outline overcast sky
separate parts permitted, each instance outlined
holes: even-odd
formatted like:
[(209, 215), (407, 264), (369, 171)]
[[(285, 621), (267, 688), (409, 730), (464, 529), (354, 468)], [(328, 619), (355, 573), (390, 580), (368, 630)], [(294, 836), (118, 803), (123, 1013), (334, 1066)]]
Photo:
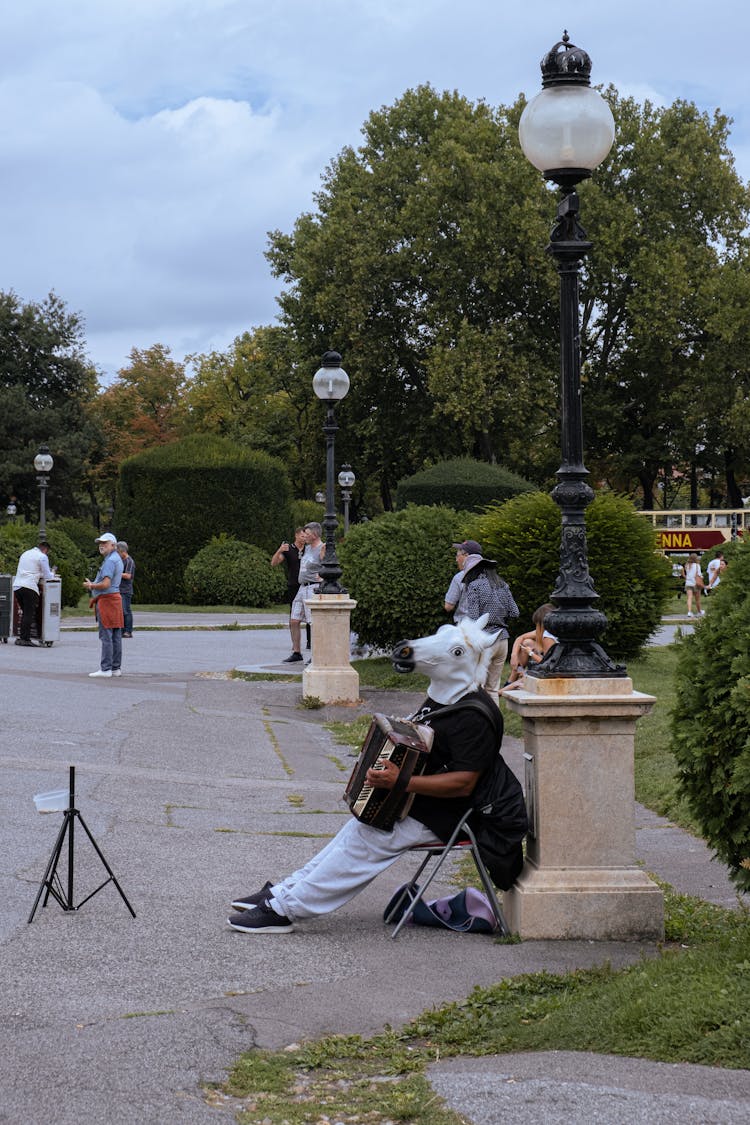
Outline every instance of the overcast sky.
[(627, 5), (606, 0), (505, 2), (501, 0), (70, 0), (5, 0), (0, 28), (0, 222), (0, 290), (13, 290), (24, 300), (41, 300), (51, 289), (84, 318), (89, 354), (107, 381), (127, 363), (129, 350), (163, 343), (179, 361), (190, 353), (226, 348), (240, 332), (274, 321), (278, 288), (263, 256), (268, 229), (290, 230), (297, 216), (310, 207), (324, 167), (346, 144), (359, 145), (361, 127), (370, 111), (393, 103), (405, 90), (426, 82), (495, 104), (510, 104), (522, 90), (531, 98), (540, 88), (539, 59), (567, 30), (593, 58), (593, 83), (613, 83), (622, 94), (665, 105), (682, 96), (711, 113), (717, 108), (734, 118), (731, 144), (742, 179), (750, 180), (750, 83), (747, 76), (750, 6), (746, 0), (631, 0)]

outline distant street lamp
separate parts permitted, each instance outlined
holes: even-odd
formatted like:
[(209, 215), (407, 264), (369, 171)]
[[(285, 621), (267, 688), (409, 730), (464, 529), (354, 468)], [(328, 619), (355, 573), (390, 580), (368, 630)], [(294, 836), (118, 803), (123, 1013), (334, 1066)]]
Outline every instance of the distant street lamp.
[(344, 509), (344, 535), (348, 534), (349, 528), (349, 506), (351, 498), (351, 494), (356, 478), (349, 464), (344, 464), (338, 475), (338, 483), (341, 491)]
[(322, 365), (313, 378), (313, 388), (316, 396), (327, 404), (326, 418), (323, 428), (326, 439), (326, 510), (323, 521), (325, 536), (325, 551), (319, 571), (322, 581), (318, 591), (323, 594), (339, 594), (347, 592), (337, 583), (342, 573), (336, 553), (334, 536), (338, 523), (335, 512), (334, 485), (334, 440), (338, 427), (335, 421), (335, 404), (346, 396), (349, 388), (349, 377), (341, 366), (341, 355), (334, 351), (327, 351), (322, 358)]
[(567, 31), (541, 61), (543, 90), (525, 107), (519, 125), (519, 139), (526, 158), (562, 191), (547, 250), (553, 257), (560, 276), (561, 419), (562, 462), (552, 496), (563, 512), (559, 575), (551, 597), (558, 608), (547, 618), (546, 627), (559, 641), (529, 673), (536, 677), (608, 677), (625, 675), (625, 669), (614, 664), (596, 640), (606, 627), (606, 616), (593, 607), (599, 596), (589, 575), (584, 512), (593, 497), (583, 459), (583, 438), (580, 373), (579, 276), (581, 262), (592, 246), (578, 221), (579, 199), (575, 189), (608, 154), (614, 139), (614, 121), (608, 103), (590, 86), (591, 60), (586, 52), (570, 43)]
[(46, 534), (46, 491), (49, 480), (48, 475), (54, 466), (54, 461), (46, 444), (41, 444), (34, 460), (34, 467), (37, 473), (37, 483), (40, 490), (40, 514), (39, 537), (43, 538)]
[(326, 496), (325, 492), (321, 491), (317, 491), (315, 495), (315, 501), (320, 504), (325, 504)]

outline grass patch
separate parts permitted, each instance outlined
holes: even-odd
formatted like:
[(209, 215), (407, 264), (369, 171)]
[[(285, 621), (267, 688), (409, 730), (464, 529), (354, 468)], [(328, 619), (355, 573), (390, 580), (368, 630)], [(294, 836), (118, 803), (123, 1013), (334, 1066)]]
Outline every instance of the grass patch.
[[(286, 603), (263, 608), (231, 605), (199, 606), (176, 604), (138, 604), (134, 602), (133, 606), (134, 612), (185, 613), (200, 614), (230, 613), (243, 614), (282, 614), (288, 619), (289, 607)], [(89, 594), (81, 596), (76, 607), (63, 607), (62, 612), (63, 617), (77, 616), (89, 613)]]
[(635, 743), (635, 791), (637, 801), (699, 836), (700, 830), (688, 807), (686, 799), (679, 793), (676, 762), (671, 749), (670, 716), (675, 704), (674, 676), (679, 656), (679, 644), (648, 649), (642, 657), (628, 665), (628, 672), (632, 679), (635, 689), (655, 696), (657, 701), (649, 715), (640, 718), (636, 726)]
[(237, 1060), (223, 1093), (246, 1101), (239, 1122), (300, 1125), (319, 1120), (370, 1123), (406, 1121), (419, 1125), (458, 1125), (462, 1118), (446, 1109), (424, 1078), (425, 1067), (437, 1058), (537, 1050), (577, 1050), (732, 1068), (750, 1067), (750, 1015), (746, 1001), (750, 975), (750, 919), (746, 910), (728, 911), (666, 890), (667, 930), (681, 946), (668, 945), (655, 957), (618, 971), (608, 966), (556, 975), (543, 972), (507, 979), (491, 987), (474, 989), (467, 999), (426, 1012), (397, 1033), (391, 1029), (373, 1038), (334, 1036), (278, 1052), (250, 1051)]
[(395, 671), (389, 657), (379, 657), (352, 661), (352, 666), (358, 673), (362, 687), (393, 691), (427, 693), (429, 678), (419, 673), (403, 674)]

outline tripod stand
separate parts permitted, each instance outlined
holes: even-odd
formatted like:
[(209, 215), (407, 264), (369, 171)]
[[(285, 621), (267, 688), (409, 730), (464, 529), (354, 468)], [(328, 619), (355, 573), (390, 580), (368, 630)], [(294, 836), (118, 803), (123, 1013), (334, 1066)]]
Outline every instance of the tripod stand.
[[(28, 921), (31, 924), (43, 893), (45, 895), (41, 906), (46, 907), (50, 894), (65, 911), (75, 911), (102, 889), (109, 883), (113, 883), (134, 919), (134, 911), (80, 813), (75, 807), (75, 767), (70, 765), (68, 807), (63, 814), (63, 822), (54, 847)], [(74, 903), (74, 829), (77, 818), (109, 876), (103, 883), (78, 903), (78, 907)], [(57, 868), (63, 848), (67, 836), (67, 888), (64, 887), (57, 873)]]

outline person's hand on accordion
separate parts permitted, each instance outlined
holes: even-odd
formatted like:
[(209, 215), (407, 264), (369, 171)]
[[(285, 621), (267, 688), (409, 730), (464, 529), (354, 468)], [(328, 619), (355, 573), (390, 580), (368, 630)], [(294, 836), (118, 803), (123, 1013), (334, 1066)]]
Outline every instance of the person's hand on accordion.
[(389, 760), (383, 759), (376, 765), (367, 770), (366, 779), (368, 784), (375, 788), (392, 789), (397, 781), (400, 771), (399, 767)]

